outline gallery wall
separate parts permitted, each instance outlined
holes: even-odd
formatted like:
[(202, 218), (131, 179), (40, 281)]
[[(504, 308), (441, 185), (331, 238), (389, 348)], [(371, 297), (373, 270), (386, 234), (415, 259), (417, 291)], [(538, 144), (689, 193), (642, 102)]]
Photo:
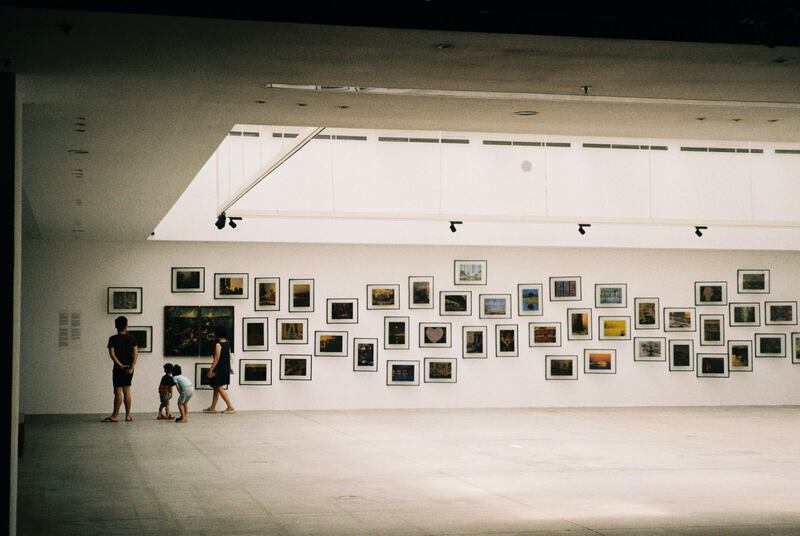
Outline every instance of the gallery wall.
[[(23, 245), (21, 411), (28, 413), (103, 413), (111, 410), (111, 365), (106, 349), (107, 337), (114, 333), (114, 314), (107, 314), (107, 287), (126, 286), (143, 288), (143, 314), (127, 315), (131, 325), (153, 326), (153, 352), (142, 354), (133, 380), (134, 410), (155, 412), (158, 405), (157, 389), (163, 363), (164, 306), (171, 305), (229, 305), (235, 307), (235, 357), (272, 359), (272, 386), (240, 386), (238, 371), (228, 392), (239, 410), (283, 409), (580, 406), (800, 404), (800, 364), (793, 364), (788, 346), (786, 358), (754, 358), (752, 372), (731, 372), (727, 378), (698, 378), (696, 372), (670, 372), (667, 361), (634, 362), (633, 336), (694, 339), (695, 352), (727, 353), (727, 346), (701, 347), (698, 333), (633, 332), (630, 341), (598, 341), (597, 324), (598, 315), (633, 315), (634, 297), (658, 297), (663, 307), (695, 307), (695, 281), (727, 281), (729, 302), (797, 301), (800, 297), (800, 252), (649, 250), (338, 245), (296, 245), (243, 243), (148, 242), (133, 243), (27, 240)], [(429, 357), (456, 357), (458, 383), (386, 386), (386, 360), (422, 360)], [(314, 354), (314, 334), (318, 330), (348, 331), (348, 357), (312, 357), (312, 381), (279, 380), (279, 354)], [(764, 326), (763, 306), (761, 327), (729, 327), (728, 307), (697, 306), (697, 314), (725, 314), (725, 340), (752, 340), (755, 333), (786, 333), (788, 344), (798, 325)], [(214, 300), (213, 279), (216, 272), (247, 272), (251, 288), (247, 300)], [(253, 277), (280, 277), (281, 311), (269, 312), (254, 311)], [(242, 352), (242, 317), (269, 317), (269, 351)], [(313, 277), (315, 284), (314, 313), (288, 312), (288, 279)], [(308, 318), (309, 345), (277, 345), (275, 337), (275, 318)], [(171, 267), (205, 267), (205, 293), (181, 294), (171, 292)], [(418, 322), (452, 322), (453, 343), (450, 348), (418, 348)], [(325, 299), (329, 298), (359, 298), (359, 324), (326, 325)], [(384, 316), (410, 316), (410, 350), (384, 350)], [(516, 292), (518, 283), (544, 284), (543, 316), (518, 317)], [(561, 348), (528, 348), (528, 323), (533, 321), (561, 322)], [(378, 338), (378, 372), (353, 372), (352, 338)], [(455, 286), (453, 272), (455, 259), (487, 260), (486, 286)], [(461, 326), (488, 326), (488, 358), (462, 359)], [(440, 290), (472, 290), (472, 316), (439, 317)], [(408, 309), (408, 276), (434, 276), (434, 309)], [(400, 310), (366, 310), (367, 284), (399, 284)], [(551, 276), (581, 276), (582, 301), (550, 302), (547, 283)], [(737, 269), (770, 269), (771, 293), (737, 295)], [(478, 319), (479, 294), (512, 294), (512, 319)], [(616, 349), (617, 374), (583, 374), (585, 348)], [(545, 380), (546, 355), (578, 355), (578, 381)], [(567, 340), (567, 308), (592, 307), (592, 341)], [(595, 309), (595, 284), (599, 283), (627, 283), (627, 308)], [(494, 324), (519, 325), (519, 357), (494, 357)], [(59, 323), (64, 311), (81, 324), (59, 347)], [(209, 403), (210, 391), (199, 391), (190, 406), (198, 411)], [(209, 359), (174, 358), (194, 380), (194, 363)]]

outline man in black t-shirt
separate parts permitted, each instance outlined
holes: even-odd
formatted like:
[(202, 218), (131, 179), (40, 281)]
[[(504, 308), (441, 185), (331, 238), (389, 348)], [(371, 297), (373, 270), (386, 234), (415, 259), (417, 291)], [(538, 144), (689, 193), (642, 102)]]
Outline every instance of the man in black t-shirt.
[(126, 421), (132, 421), (131, 412), (131, 394), (130, 387), (138, 355), (138, 344), (137, 339), (127, 332), (127, 317), (122, 316), (115, 318), (115, 326), (117, 330), (117, 334), (110, 337), (107, 346), (109, 355), (114, 364), (112, 374), (114, 393), (114, 405), (112, 415), (103, 419), (103, 422), (117, 422), (120, 408), (124, 399), (126, 415)]

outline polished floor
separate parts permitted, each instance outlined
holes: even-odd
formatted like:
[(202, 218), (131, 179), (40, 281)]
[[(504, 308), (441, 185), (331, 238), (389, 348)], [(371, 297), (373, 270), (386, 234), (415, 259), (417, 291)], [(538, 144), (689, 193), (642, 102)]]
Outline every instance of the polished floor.
[(155, 414), (136, 414), (133, 423), (101, 424), (99, 416), (27, 417), (19, 484), (19, 533), (24, 534), (103, 534), (434, 535), (471, 534), (650, 535), (800, 535), (800, 407), (729, 407), (723, 408), (520, 409), (242, 412), (232, 415), (192, 414), (186, 425), (154, 420)]

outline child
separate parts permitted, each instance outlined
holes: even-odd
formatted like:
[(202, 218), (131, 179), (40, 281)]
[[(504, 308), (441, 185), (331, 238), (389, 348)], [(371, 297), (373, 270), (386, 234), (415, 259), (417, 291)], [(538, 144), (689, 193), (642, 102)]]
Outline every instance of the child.
[(186, 376), (182, 375), (182, 368), (178, 365), (174, 365), (172, 369), (173, 377), (177, 389), (179, 393), (178, 404), (178, 408), (181, 416), (174, 421), (177, 423), (186, 423), (188, 420), (188, 403), (194, 392), (193, 384)]
[[(165, 374), (162, 378), (158, 389), (159, 393), (160, 403), (157, 420), (171, 420), (175, 418), (170, 413), (170, 401), (172, 397), (172, 387), (176, 384), (172, 376), (173, 372), (173, 365), (170, 363), (165, 363), (163, 369)], [(162, 416), (162, 410), (164, 410), (164, 414)]]

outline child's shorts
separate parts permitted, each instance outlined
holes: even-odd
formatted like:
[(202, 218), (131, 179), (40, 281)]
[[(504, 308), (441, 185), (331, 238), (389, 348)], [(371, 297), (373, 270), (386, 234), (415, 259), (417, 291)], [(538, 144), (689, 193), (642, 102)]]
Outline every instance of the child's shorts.
[(161, 404), (165, 404), (168, 402), (172, 399), (172, 393), (170, 392), (159, 392), (159, 396)]
[(195, 391), (192, 389), (183, 389), (180, 394), (178, 401), (179, 404), (185, 404), (189, 401)]

